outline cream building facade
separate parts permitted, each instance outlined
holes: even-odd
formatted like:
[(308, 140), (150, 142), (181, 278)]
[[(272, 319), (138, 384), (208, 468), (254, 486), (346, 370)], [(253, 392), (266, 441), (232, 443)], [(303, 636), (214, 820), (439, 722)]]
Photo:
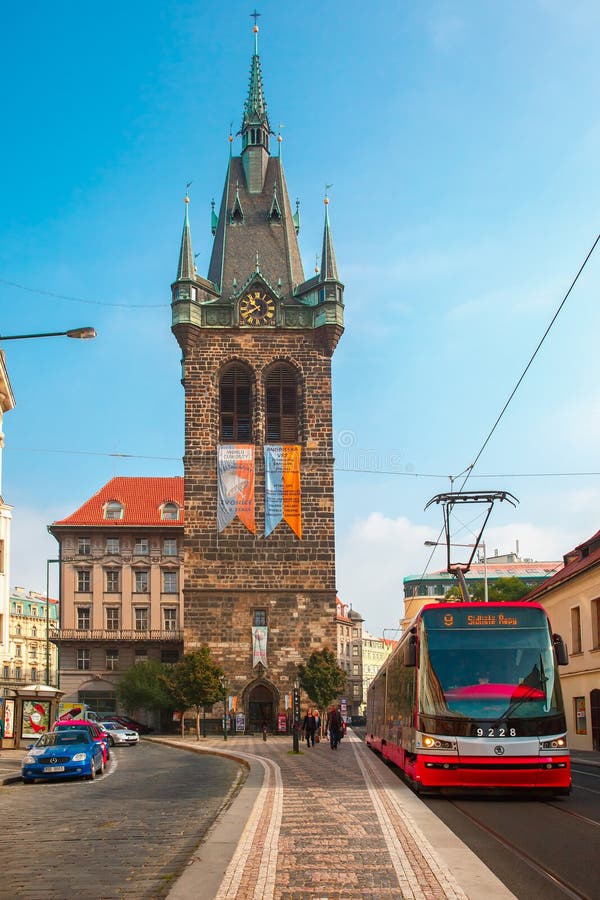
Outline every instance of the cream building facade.
[(569, 649), (569, 665), (560, 669), (561, 683), (565, 707), (570, 747), (574, 750), (600, 750), (600, 531), (565, 555), (563, 568), (550, 579), (538, 587), (523, 599), (541, 602), (549, 615), (553, 631), (563, 637)]
[(115, 689), (121, 674), (137, 663), (152, 659), (166, 663), (175, 663), (183, 653), (183, 482), (182, 477), (164, 478), (141, 477), (137, 478), (114, 478), (70, 516), (54, 523), (48, 528), (59, 543), (60, 589), (60, 622), (51, 639), (59, 649), (59, 679), (64, 701), (84, 703), (98, 712), (119, 712)]
[(360, 714), (366, 714), (366, 699), (368, 695), (368, 687), (396, 644), (396, 641), (376, 637), (366, 631), (363, 631), (362, 638), (362, 659), (363, 687), (362, 692), (363, 700), (360, 710)]

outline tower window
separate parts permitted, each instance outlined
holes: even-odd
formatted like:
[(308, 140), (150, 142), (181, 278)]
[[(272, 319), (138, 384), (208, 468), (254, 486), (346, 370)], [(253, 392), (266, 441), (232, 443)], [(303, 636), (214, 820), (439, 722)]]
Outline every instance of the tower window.
[(220, 442), (235, 442), (248, 443), (251, 439), (251, 382), (250, 375), (241, 364), (232, 364), (221, 377), (219, 391), (220, 417)]
[(298, 441), (298, 395), (296, 374), (289, 365), (282, 363), (272, 367), (267, 376), (265, 386), (266, 440), (270, 443), (294, 443)]

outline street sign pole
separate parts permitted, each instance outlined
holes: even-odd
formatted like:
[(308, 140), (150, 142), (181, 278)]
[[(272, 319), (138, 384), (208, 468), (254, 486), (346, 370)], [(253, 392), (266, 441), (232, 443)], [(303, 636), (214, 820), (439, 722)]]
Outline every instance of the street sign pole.
[(299, 753), (299, 737), (300, 715), (300, 692), (298, 686), (295, 684), (293, 691), (293, 725), (292, 729), (293, 737), (293, 753)]

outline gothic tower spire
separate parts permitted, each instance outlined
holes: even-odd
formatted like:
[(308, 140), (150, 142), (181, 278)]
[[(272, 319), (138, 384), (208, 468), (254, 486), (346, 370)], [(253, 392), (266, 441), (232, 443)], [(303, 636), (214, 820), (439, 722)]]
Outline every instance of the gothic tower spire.
[(195, 273), (194, 257), (193, 253), (190, 227), (188, 215), (189, 198), (186, 194), (185, 201), (185, 212), (177, 275), (177, 281), (185, 279), (194, 279)]
[(258, 35), (259, 29), (255, 18), (254, 33), (254, 52), (251, 62), (249, 89), (248, 95), (244, 105), (243, 119), (240, 131), (242, 138), (242, 157), (248, 190), (252, 193), (262, 192), (269, 155), (269, 136), (273, 133), (270, 128), (267, 112), (267, 107), (263, 92), (262, 77), (258, 47)]
[(326, 194), (324, 201), (325, 207), (325, 218), (321, 259), (321, 280), (332, 280), (339, 281), (332, 237), (330, 228), (328, 211), (329, 199)]

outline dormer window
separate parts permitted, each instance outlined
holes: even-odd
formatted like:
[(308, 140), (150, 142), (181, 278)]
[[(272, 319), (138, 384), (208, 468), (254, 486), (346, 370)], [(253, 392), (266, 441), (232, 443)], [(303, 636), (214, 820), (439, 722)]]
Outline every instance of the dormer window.
[(180, 509), (179, 505), (174, 502), (167, 502), (162, 505), (161, 511), (161, 519), (166, 521), (169, 520), (178, 520), (180, 515)]
[(104, 518), (113, 520), (122, 519), (124, 514), (124, 506), (118, 501), (108, 501), (104, 507)]

